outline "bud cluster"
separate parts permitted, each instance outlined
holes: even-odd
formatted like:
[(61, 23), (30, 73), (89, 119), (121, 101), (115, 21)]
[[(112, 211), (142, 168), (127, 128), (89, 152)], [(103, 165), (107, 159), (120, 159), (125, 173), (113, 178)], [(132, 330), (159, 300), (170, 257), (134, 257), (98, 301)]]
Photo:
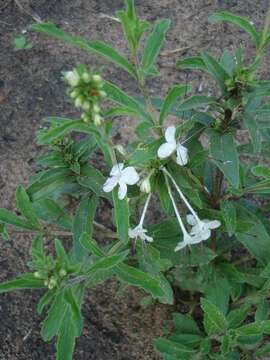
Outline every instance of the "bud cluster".
[(106, 97), (106, 93), (103, 89), (104, 83), (102, 78), (99, 74), (90, 72), (85, 69), (85, 67), (79, 67), (65, 73), (64, 78), (69, 85), (70, 86), (69, 93), (70, 98), (74, 101), (75, 107), (82, 109), (83, 111), (81, 118), (84, 122), (88, 122), (93, 121), (96, 126), (100, 126), (102, 122), (102, 118), (100, 114), (100, 103), (102, 99)]
[(34, 272), (34, 277), (38, 279), (43, 279), (44, 281), (44, 285), (50, 290), (54, 289), (55, 288), (60, 284), (62, 279), (67, 275), (67, 271), (63, 268), (61, 268), (57, 273), (56, 271), (53, 275), (51, 274), (41, 272), (43, 271), (38, 271)]

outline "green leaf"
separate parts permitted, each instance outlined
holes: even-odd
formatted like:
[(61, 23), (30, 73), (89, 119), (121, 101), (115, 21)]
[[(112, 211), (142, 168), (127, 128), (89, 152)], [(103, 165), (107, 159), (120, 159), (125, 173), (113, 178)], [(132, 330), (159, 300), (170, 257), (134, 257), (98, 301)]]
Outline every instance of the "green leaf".
[(117, 232), (121, 241), (123, 241), (123, 243), (128, 243), (129, 239), (128, 233), (129, 227), (129, 206), (128, 201), (126, 196), (122, 201), (118, 197), (118, 190), (114, 189), (112, 193), (113, 195), (114, 213), (114, 217), (117, 229)]
[(237, 309), (230, 311), (228, 315), (227, 314), (228, 328), (233, 328), (233, 329), (237, 328), (244, 322), (248, 315), (251, 309), (251, 305), (249, 304), (244, 304), (238, 309)]
[(262, 138), (260, 130), (256, 121), (253, 114), (245, 113), (243, 117), (244, 123), (249, 132), (250, 137), (253, 145), (253, 149), (255, 153), (260, 153), (262, 144)]
[(226, 91), (226, 86), (225, 82), (230, 78), (228, 74), (219, 62), (215, 60), (212, 56), (206, 53), (204, 53), (203, 55), (202, 53), (202, 58), (206, 66), (208, 71), (213, 77), (216, 80), (222, 91), (224, 94)]
[(44, 286), (44, 281), (40, 279), (35, 278), (32, 273), (28, 273), (21, 275), (16, 278), (12, 280), (1, 283), (0, 284), (0, 293), (5, 293), (7, 292), (20, 290), (27, 289), (36, 289), (43, 288)]
[(253, 25), (246, 19), (240, 16), (235, 15), (225, 11), (215, 13), (209, 17), (209, 21), (212, 22), (217, 22), (224, 21), (229, 22), (240, 27), (248, 33), (255, 42), (256, 46), (258, 47), (260, 43), (260, 36)]
[(36, 230), (36, 227), (32, 224), (25, 220), (18, 217), (12, 213), (12, 212), (2, 208), (0, 208), (0, 222), (6, 223), (7, 224), (12, 225), (16, 227), (25, 229), (30, 230)]
[(149, 25), (148, 21), (142, 21), (136, 16), (134, 2), (133, 0), (126, 0), (126, 11), (120, 11), (116, 12), (116, 13), (122, 24), (123, 29), (125, 36), (128, 41), (129, 47), (133, 55), (135, 55), (138, 49), (140, 40), (144, 32), (148, 29)]
[(267, 320), (269, 317), (269, 306), (268, 302), (264, 299), (262, 299), (257, 306), (256, 312), (255, 315), (255, 321), (260, 321)]
[(97, 206), (97, 199), (95, 195), (82, 199), (76, 211), (73, 223), (73, 247), (72, 251), (74, 255), (77, 260), (82, 260), (86, 253), (80, 242), (80, 238), (82, 234), (86, 232), (91, 238), (92, 234), (92, 226)]
[(104, 90), (107, 94), (109, 99), (114, 102), (120, 105), (125, 107), (134, 113), (140, 118), (149, 122), (152, 124), (153, 122), (151, 115), (146, 112), (143, 105), (135, 100), (134, 98), (126, 94), (125, 92), (115, 85), (111, 83), (106, 81), (103, 88)]
[(165, 38), (165, 36), (169, 28), (170, 24), (170, 20), (168, 19), (164, 19), (157, 22), (156, 23), (152, 33), (147, 37), (142, 57), (141, 66), (145, 74), (147, 74), (153, 67), (159, 54), (160, 50), (163, 45)]
[(41, 228), (37, 217), (34, 211), (33, 206), (26, 191), (25, 190), (22, 186), (19, 186), (16, 191), (16, 204), (18, 209), (27, 220), (32, 224), (34, 228), (39, 229)]
[(37, 311), (39, 315), (41, 315), (46, 305), (50, 304), (53, 299), (55, 295), (55, 291), (53, 290), (49, 291), (47, 291), (40, 299), (37, 306)]
[(73, 322), (72, 316), (70, 311), (67, 311), (61, 323), (61, 326), (59, 330), (57, 342), (56, 347), (57, 349), (56, 360), (73, 360), (73, 353), (74, 351), (77, 334), (76, 327)]
[(122, 281), (128, 284), (141, 288), (152, 295), (154, 299), (155, 298), (160, 298), (164, 297), (165, 293), (160, 284), (159, 281), (149, 274), (138, 269), (125, 264), (120, 264), (114, 271), (117, 277)]
[(97, 196), (101, 196), (106, 198), (111, 201), (111, 194), (105, 193), (102, 188), (106, 180), (106, 179), (101, 172), (94, 167), (88, 164), (86, 164), (81, 168), (81, 172), (79, 176), (77, 178), (78, 183), (83, 186), (92, 190)]
[(181, 102), (178, 108), (178, 110), (182, 112), (192, 110), (198, 108), (206, 107), (208, 105), (216, 102), (217, 98), (201, 95), (194, 95), (192, 96), (191, 96)]
[(230, 236), (231, 236), (235, 233), (236, 229), (237, 221), (236, 213), (236, 209), (233, 203), (234, 202), (227, 201), (223, 201), (221, 204), (222, 216), (225, 223), (226, 229), (229, 235)]
[(159, 338), (155, 340), (155, 346), (158, 351), (163, 355), (167, 355), (175, 357), (175, 359), (187, 360), (191, 360), (194, 359), (194, 355), (196, 354), (196, 350), (173, 341), (161, 338)]
[(32, 28), (35, 30), (60, 40), (68, 44), (78, 47), (87, 51), (95, 53), (101, 56), (119, 66), (125, 70), (131, 75), (136, 78), (136, 72), (133, 66), (128, 61), (125, 57), (116, 50), (110, 46), (100, 41), (91, 41), (78, 37), (69, 35), (62, 30), (58, 28), (55, 24), (50, 22), (46, 23), (41, 23), (32, 25)]
[(63, 210), (53, 199), (47, 198), (43, 198), (36, 201), (33, 204), (34, 210), (39, 218), (51, 224), (57, 224), (57, 225), (69, 230), (72, 228), (72, 221), (73, 221), (72, 217)]
[(38, 135), (38, 144), (42, 145), (46, 144), (50, 144), (58, 139), (63, 137), (73, 131), (76, 132), (81, 132), (83, 133), (100, 135), (93, 124), (88, 124), (80, 120), (73, 120), (65, 118), (45, 118), (45, 121), (51, 121), (54, 119), (62, 120), (57, 122), (57, 125), (53, 125), (50, 129), (46, 130), (42, 130)]
[(48, 312), (46, 319), (43, 321), (41, 331), (41, 335), (44, 341), (48, 341), (52, 339), (58, 332), (61, 326), (63, 319), (68, 308), (68, 304), (64, 301), (64, 293), (60, 293), (56, 295), (56, 296)]
[(162, 105), (160, 113), (159, 122), (162, 125), (167, 115), (177, 99), (182, 96), (187, 95), (185, 94), (191, 90), (191, 86), (183, 85), (177, 85), (179, 86), (175, 86), (170, 89)]
[(240, 180), (239, 171), (239, 161), (235, 143), (234, 144), (234, 140), (233, 135), (229, 133), (221, 134), (212, 130), (210, 133), (210, 154), (213, 159), (213, 161), (216, 165), (223, 173), (227, 179), (234, 188), (238, 188)]
[(129, 163), (130, 166), (139, 166), (143, 164), (152, 160), (156, 159), (157, 155), (157, 151), (163, 141), (164, 140), (160, 138), (160, 139), (155, 140), (136, 149), (130, 158)]
[(127, 250), (120, 253), (114, 255), (108, 256), (102, 257), (104, 258), (99, 259), (87, 269), (86, 274), (86, 275), (91, 276), (95, 274), (95, 273), (99, 271), (111, 269), (116, 266), (123, 262), (126, 258), (130, 252)]
[(228, 326), (227, 320), (226, 319), (223, 313), (219, 310), (217, 306), (207, 300), (202, 298), (201, 301), (201, 306), (204, 312), (204, 326), (206, 331), (208, 335), (217, 334), (223, 334), (226, 330)]
[(176, 331), (181, 333), (184, 334), (191, 334), (200, 335), (201, 333), (196, 322), (190, 316), (181, 314), (182, 313), (173, 313), (173, 319)]
[(84, 232), (81, 236), (80, 238), (80, 242), (82, 246), (92, 254), (97, 255), (95, 256), (101, 257), (104, 255), (102, 251), (99, 249), (98, 245), (95, 240), (90, 237), (88, 233)]
[(263, 177), (267, 179), (270, 179), (270, 171), (269, 167), (267, 167), (262, 165), (259, 165), (252, 167), (251, 171), (253, 175), (260, 177)]
[(207, 68), (203, 60), (200, 56), (196, 57), (190, 57), (183, 59), (178, 60), (176, 64), (180, 69), (184, 69), (197, 70), (207, 71)]

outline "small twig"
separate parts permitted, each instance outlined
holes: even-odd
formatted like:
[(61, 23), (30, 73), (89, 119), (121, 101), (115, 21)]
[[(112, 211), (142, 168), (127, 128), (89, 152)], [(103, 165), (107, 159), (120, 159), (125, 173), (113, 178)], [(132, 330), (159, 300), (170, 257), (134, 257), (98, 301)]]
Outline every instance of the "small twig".
[(98, 15), (100, 16), (98, 17), (102, 18), (106, 18), (112, 20), (116, 22), (121, 23), (121, 21), (117, 18), (113, 16), (105, 14), (106, 13), (102, 13)]
[(185, 52), (191, 48), (191, 46), (184, 46), (186, 47), (179, 48), (173, 49), (175, 50), (171, 50), (164, 52), (160, 53), (160, 56), (165, 57), (173, 55), (177, 53), (181, 53)]
[(20, 0), (14, 0), (15, 3), (19, 8), (22, 12), (33, 18), (36, 22), (41, 23), (42, 21), (42, 20), (39, 15), (38, 15), (34, 13), (32, 13), (25, 8), (19, 1)]

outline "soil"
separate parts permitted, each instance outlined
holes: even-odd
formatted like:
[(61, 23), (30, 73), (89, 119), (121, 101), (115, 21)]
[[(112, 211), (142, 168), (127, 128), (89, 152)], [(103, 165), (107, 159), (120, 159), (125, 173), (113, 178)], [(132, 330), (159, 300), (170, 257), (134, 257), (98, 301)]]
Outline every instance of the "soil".
[[(34, 160), (42, 150), (35, 143), (35, 133), (42, 123), (42, 117), (50, 115), (57, 115), (74, 118), (77, 114), (67, 101), (64, 84), (61, 78), (61, 72), (70, 69), (77, 63), (85, 63), (88, 67), (103, 66), (106, 77), (114, 81), (132, 94), (137, 94), (138, 90), (133, 80), (120, 70), (97, 57), (30, 31), (30, 25), (37, 20), (52, 20), (68, 32), (94, 39), (100, 39), (112, 44), (126, 54), (127, 50), (121, 33), (119, 23), (103, 15), (113, 16), (115, 11), (123, 6), (123, 0), (0, 0), (0, 206), (15, 210), (14, 193), (17, 184), (27, 184), (28, 177), (38, 170)], [(230, 26), (211, 24), (207, 22), (208, 16), (217, 10), (224, 9), (248, 17), (257, 25), (262, 25), (269, 0), (136, 0), (136, 7), (139, 15), (151, 21), (164, 17), (171, 18), (172, 24), (159, 63), (161, 78), (151, 80), (151, 91), (153, 95), (164, 95), (170, 85), (192, 81), (195, 89), (209, 90), (209, 81), (197, 74), (175, 71), (175, 60), (181, 56), (194, 55), (203, 50), (208, 49), (217, 54), (221, 54), (223, 47), (235, 48), (242, 42), (246, 43), (247, 37), (242, 31)], [(153, 339), (161, 334), (173, 308), (163, 305), (154, 305), (144, 308), (139, 303), (145, 294), (135, 289), (129, 289), (117, 296), (117, 283), (112, 280), (88, 292), (84, 307), (85, 327), (83, 336), (78, 340), (74, 360), (156, 360), (160, 359), (153, 349)], [(54, 359), (54, 345), (44, 343), (39, 335), (41, 317), (37, 315), (35, 309), (40, 293), (20, 292), (0, 296), (0, 360)], [(0, 280), (10, 279), (26, 270), (26, 262), (29, 258), (31, 237), (21, 234), (12, 237), (11, 242), (0, 242)], [(14, 37), (22, 34), (34, 44), (31, 50), (14, 51)], [(130, 135), (130, 121), (118, 125), (120, 143)], [(176, 54), (166, 55), (167, 51), (184, 48)], [(266, 66), (262, 76), (266, 77), (270, 66)], [(247, 52), (252, 55), (253, 47), (248, 45)]]

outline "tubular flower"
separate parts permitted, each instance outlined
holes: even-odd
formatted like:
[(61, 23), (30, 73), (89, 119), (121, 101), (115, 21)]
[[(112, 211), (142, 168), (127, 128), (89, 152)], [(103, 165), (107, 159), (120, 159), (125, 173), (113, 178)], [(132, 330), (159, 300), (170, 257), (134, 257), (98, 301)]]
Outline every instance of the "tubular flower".
[(188, 160), (188, 149), (176, 141), (175, 135), (176, 129), (174, 126), (171, 126), (167, 128), (165, 132), (165, 136), (166, 142), (159, 147), (158, 152), (158, 156), (160, 159), (164, 159), (170, 156), (176, 151), (177, 156), (176, 159), (177, 164), (181, 165), (182, 166), (187, 164)]
[(211, 235), (211, 230), (218, 228), (221, 224), (220, 221), (216, 220), (212, 220), (212, 221), (207, 219), (201, 220), (198, 221), (193, 215), (189, 214), (188, 216), (187, 214), (187, 221), (192, 227), (190, 234), (198, 236), (201, 240), (202, 241), (207, 240)]
[(151, 197), (151, 193), (150, 193), (147, 198), (141, 217), (139, 224), (134, 228), (133, 229), (129, 229), (129, 231), (128, 233), (130, 238), (135, 239), (139, 239), (144, 242), (153, 242), (153, 238), (150, 236), (146, 235), (147, 231), (147, 230), (143, 228), (143, 225), (147, 209), (148, 208)]
[(119, 163), (119, 164), (114, 165), (110, 173), (110, 177), (108, 178), (103, 186), (103, 191), (106, 192), (110, 192), (119, 184), (118, 197), (121, 201), (122, 200), (124, 199), (127, 193), (127, 185), (135, 185), (139, 180), (139, 176), (134, 167), (128, 167), (124, 168), (124, 164), (123, 163)]

